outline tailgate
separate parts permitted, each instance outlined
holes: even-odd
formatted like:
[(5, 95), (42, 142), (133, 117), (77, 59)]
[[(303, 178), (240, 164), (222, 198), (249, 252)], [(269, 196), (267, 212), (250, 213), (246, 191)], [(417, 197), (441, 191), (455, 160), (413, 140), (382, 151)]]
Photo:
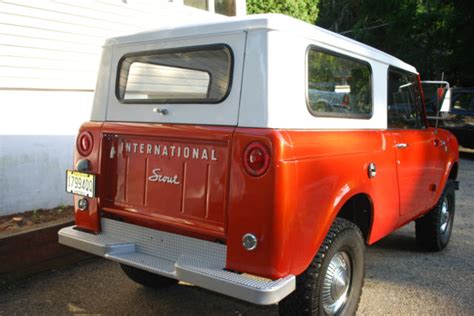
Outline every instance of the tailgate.
[(106, 211), (142, 220), (151, 226), (157, 224), (160, 228), (177, 229), (221, 238), (225, 237), (225, 223), (228, 187), (230, 148), (234, 127), (222, 127), (152, 124), (116, 124), (110, 123), (103, 126), (102, 133), (101, 184), (102, 208)]

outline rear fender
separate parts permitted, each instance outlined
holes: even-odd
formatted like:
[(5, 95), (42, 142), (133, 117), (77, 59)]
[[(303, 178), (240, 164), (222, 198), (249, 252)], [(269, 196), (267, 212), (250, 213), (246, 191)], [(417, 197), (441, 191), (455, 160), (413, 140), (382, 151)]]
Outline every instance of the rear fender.
[[(312, 230), (306, 234), (312, 237), (307, 249), (303, 250), (297, 247), (299, 250), (300, 255), (294, 256), (290, 270), (292, 274), (300, 274), (309, 266), (312, 260), (319, 250), (320, 247), (330, 229), (331, 226), (346, 203), (355, 196), (361, 194), (368, 195), (370, 200), (370, 192), (372, 191), (370, 183), (357, 184), (354, 182), (347, 182), (339, 186), (339, 190), (335, 190), (335, 194), (331, 198), (332, 203), (327, 210), (316, 210), (320, 218), (318, 225), (313, 226)], [(371, 222), (373, 219), (373, 206), (370, 210)], [(369, 238), (371, 233), (372, 221), (369, 228)], [(295, 248), (287, 245), (287, 249)]]

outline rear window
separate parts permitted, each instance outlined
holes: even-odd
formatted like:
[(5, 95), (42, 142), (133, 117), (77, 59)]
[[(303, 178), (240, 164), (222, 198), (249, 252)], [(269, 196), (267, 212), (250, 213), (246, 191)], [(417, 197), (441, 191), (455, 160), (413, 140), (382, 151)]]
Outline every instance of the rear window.
[(368, 119), (372, 116), (372, 110), (371, 71), (370, 65), (366, 62), (358, 60), (316, 48), (311, 48), (308, 53), (308, 88), (307, 93), (308, 107), (311, 113), (316, 116), (323, 116)]
[(178, 49), (137, 53), (124, 56), (119, 63), (119, 67), (116, 93), (119, 100), (125, 103), (218, 103), (224, 100), (230, 90), (232, 74), (232, 53), (227, 45), (215, 45), (213, 46)]

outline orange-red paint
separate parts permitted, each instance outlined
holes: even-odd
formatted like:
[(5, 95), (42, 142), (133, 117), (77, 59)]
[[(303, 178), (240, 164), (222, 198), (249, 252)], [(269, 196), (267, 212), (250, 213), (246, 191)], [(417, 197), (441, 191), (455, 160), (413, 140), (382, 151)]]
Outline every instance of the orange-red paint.
[(74, 194), (75, 218), (76, 222), (79, 227), (96, 233), (100, 231), (99, 205), (100, 197), (100, 186), (105, 184), (100, 176), (101, 131), (102, 123), (93, 123), (89, 122), (82, 125), (79, 131), (79, 135), (83, 131), (87, 131), (92, 135), (93, 143), (93, 147), (91, 153), (86, 156), (82, 156), (79, 152), (76, 145), (75, 147), (74, 160), (74, 166), (79, 159), (88, 159), (90, 162), (90, 173), (97, 175), (96, 192), (97, 198), (86, 198), (89, 202), (89, 207), (87, 211), (82, 211), (77, 208), (77, 202), (80, 197)]
[[(432, 128), (416, 131), (381, 130), (357, 131), (285, 130), (183, 125), (106, 123), (86, 123), (81, 130), (90, 130), (94, 140), (94, 149), (88, 158), (98, 179), (98, 198), (91, 200), (91, 210), (87, 212), (76, 211), (76, 220), (79, 227), (99, 232), (99, 210), (108, 216), (112, 215), (136, 224), (210, 240), (218, 240), (227, 243), (227, 269), (273, 278), (300, 273), (306, 269), (344, 203), (357, 194), (366, 194), (372, 203), (372, 222), (367, 242), (371, 244), (432, 208), (440, 195), (453, 164), (458, 161), (457, 142), (451, 134), (440, 129), (437, 133)], [(263, 143), (271, 154), (270, 166), (263, 176), (255, 177), (244, 170), (242, 158), (247, 145), (256, 141)], [(147, 154), (148, 145), (159, 145), (170, 147), (174, 146), (207, 149), (208, 159), (186, 159), (182, 157)], [(252, 233), (258, 237), (258, 248), (247, 252), (242, 246), (242, 235)], [(157, 167), (166, 179), (174, 183), (154, 182), (149, 179)], [(119, 151), (120, 143), (136, 143), (138, 152)], [(367, 167), (372, 162), (376, 164), (378, 174), (373, 178), (368, 178)], [(400, 143), (407, 143), (409, 147), (402, 149), (396, 147)], [(209, 158), (211, 150), (215, 150), (216, 161)], [(76, 151), (76, 160), (82, 158)]]

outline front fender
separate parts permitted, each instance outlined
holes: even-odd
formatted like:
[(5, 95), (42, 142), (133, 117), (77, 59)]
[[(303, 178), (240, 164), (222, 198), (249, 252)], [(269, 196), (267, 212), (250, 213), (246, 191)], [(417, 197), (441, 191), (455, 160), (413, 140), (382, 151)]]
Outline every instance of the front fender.
[[(440, 139), (444, 144), (447, 153), (442, 175), (434, 200), (438, 201), (445, 187), (448, 180), (451, 176), (452, 171), (455, 166), (459, 167), (459, 145), (457, 140), (455, 136), (450, 132), (446, 130), (440, 129), (438, 131), (438, 135)], [(456, 179), (457, 175), (456, 176), (452, 179)]]

